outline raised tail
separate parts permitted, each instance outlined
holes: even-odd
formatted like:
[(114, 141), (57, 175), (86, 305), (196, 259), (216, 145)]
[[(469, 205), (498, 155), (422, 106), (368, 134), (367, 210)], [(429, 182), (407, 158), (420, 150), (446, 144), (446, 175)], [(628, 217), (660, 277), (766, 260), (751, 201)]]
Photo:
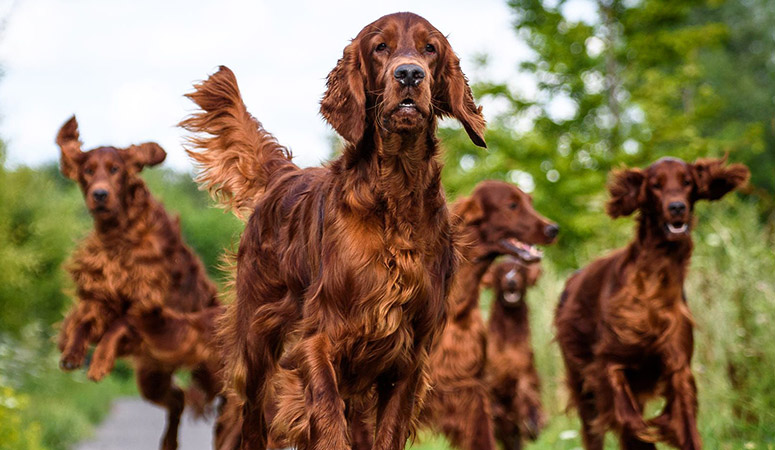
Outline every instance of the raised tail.
[(204, 188), (223, 206), (242, 218), (251, 212), (271, 177), (279, 170), (292, 170), (298, 168), (291, 161), (291, 152), (279, 143), (247, 110), (243, 102), (234, 73), (228, 67), (220, 66), (218, 71), (205, 81), (195, 85), (195, 91), (185, 95), (201, 109), (181, 122), (180, 126), (195, 134), (187, 138), (189, 145), (186, 151), (200, 169), (195, 180)]

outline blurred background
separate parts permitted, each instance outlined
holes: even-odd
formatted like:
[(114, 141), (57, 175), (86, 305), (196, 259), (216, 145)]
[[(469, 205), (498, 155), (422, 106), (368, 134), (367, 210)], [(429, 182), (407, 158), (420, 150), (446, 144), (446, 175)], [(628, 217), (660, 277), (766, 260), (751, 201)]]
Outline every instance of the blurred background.
[[(550, 426), (529, 449), (572, 449), (581, 447), (575, 413), (564, 414), (567, 396), (562, 385), (562, 366), (550, 321), (566, 276), (603, 253), (626, 244), (632, 236), (632, 218), (612, 220), (604, 214), (608, 170), (622, 166), (644, 166), (666, 154), (688, 159), (728, 154), (730, 161), (747, 163), (752, 172), (751, 186), (718, 202), (698, 204), (694, 254), (686, 289), (696, 323), (694, 368), (699, 387), (701, 432), (707, 449), (775, 449), (775, 254), (775, 1), (766, 0), (529, 0), (458, 2), (246, 2), (131, 2), (22, 0), (0, 3), (0, 203), (0, 449), (67, 449), (91, 434), (117, 396), (136, 395), (131, 368), (124, 363), (99, 385), (87, 381), (83, 373), (60, 373), (52, 337), (72, 300), (72, 284), (61, 267), (77, 242), (89, 232), (92, 223), (76, 185), (59, 175), (54, 137), (60, 125), (74, 112), (79, 118), (85, 148), (156, 140), (170, 153), (163, 167), (143, 172), (151, 190), (169, 210), (181, 215), (184, 237), (205, 262), (212, 277), (222, 284), (219, 257), (238, 240), (242, 224), (218, 209), (191, 181), (193, 169), (183, 153), (177, 122), (192, 110), (181, 95), (224, 63), (237, 73), (249, 110), (293, 150), (300, 165), (315, 165), (336, 152), (338, 140), (316, 113), (327, 73), (362, 26), (386, 13), (407, 9), (424, 16), (449, 37), (488, 119), (487, 151), (475, 148), (455, 121), (445, 121), (441, 130), (445, 164), (444, 183), (451, 199), (469, 193), (476, 183), (489, 177), (513, 182), (533, 195), (536, 209), (561, 224), (560, 242), (546, 250), (543, 277), (529, 295), (535, 352)], [(442, 440), (424, 434), (414, 449), (447, 449)]]

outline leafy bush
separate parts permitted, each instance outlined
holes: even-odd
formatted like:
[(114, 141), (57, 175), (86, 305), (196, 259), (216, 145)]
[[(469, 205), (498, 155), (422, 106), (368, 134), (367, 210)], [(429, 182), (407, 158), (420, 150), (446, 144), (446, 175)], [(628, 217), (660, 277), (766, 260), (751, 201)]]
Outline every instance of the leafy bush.
[(23, 328), (19, 338), (4, 335), (0, 336), (0, 424), (0, 449), (31, 449), (66, 450), (79, 441), (91, 435), (93, 428), (109, 411), (112, 400), (120, 395), (132, 395), (136, 393), (131, 375), (124, 370), (118, 370), (98, 384), (88, 381), (83, 370), (70, 373), (61, 372), (58, 368), (58, 354), (43, 326), (32, 324)]

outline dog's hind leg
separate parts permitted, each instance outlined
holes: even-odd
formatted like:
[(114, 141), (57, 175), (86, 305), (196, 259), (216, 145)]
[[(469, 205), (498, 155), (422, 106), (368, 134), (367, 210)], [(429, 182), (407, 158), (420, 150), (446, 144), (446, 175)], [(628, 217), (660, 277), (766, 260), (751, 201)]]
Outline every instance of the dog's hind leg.
[(138, 361), (137, 374), (138, 387), (142, 396), (146, 399), (167, 409), (167, 425), (161, 443), (161, 450), (176, 450), (178, 445), (177, 438), (180, 419), (184, 409), (184, 392), (172, 382), (172, 371), (155, 367), (152, 363), (148, 364), (143, 361)]

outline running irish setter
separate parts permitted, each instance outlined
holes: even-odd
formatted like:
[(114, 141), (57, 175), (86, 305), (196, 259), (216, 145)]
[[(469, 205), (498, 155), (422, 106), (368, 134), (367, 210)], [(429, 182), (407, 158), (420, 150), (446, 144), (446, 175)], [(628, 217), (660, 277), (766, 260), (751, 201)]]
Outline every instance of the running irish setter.
[(300, 169), (291, 160), (291, 154), (246, 111), (233, 73), (224, 66), (187, 96), (202, 109), (181, 124), (196, 135), (190, 139), (197, 151), (189, 152), (202, 169), (198, 181), (229, 207), (250, 215), (237, 253), (236, 301), (227, 308), (223, 333), (228, 379), (242, 402), (242, 448), (265, 449), (269, 428), (301, 450), (339, 450), (351, 448), (350, 423), (374, 422), (374, 450), (403, 449), (428, 387), (429, 351), (443, 328), (447, 312), (447, 292), (457, 263), (453, 232), (440, 179), (439, 145), (435, 136), (437, 118), (450, 115), (460, 121), (475, 144), (483, 146), (485, 123), (447, 39), (426, 20), (409, 12), (388, 15), (366, 26), (345, 49), (342, 58), (328, 76), (327, 90), (321, 102), (321, 114), (347, 142), (341, 157), (321, 168)]
[(531, 198), (515, 186), (501, 181), (485, 181), (478, 185), (470, 196), (457, 201), (453, 208), (461, 220), (460, 229), (464, 259), (455, 277), (450, 294), (451, 314), (439, 344), (432, 353), (431, 376), (433, 387), (422, 419), (436, 430), (443, 433), (453, 445), (464, 450), (492, 450), (496, 449), (489, 389), (485, 379), (488, 347), (486, 329), (478, 306), (480, 286), (483, 277), (495, 259), (501, 255), (510, 255), (526, 262), (536, 262), (542, 255), (533, 245), (553, 243), (559, 231), (559, 227), (542, 216), (533, 207)]
[(539, 263), (526, 264), (514, 259), (507, 259), (492, 267), (485, 283), (493, 288), (493, 298), (487, 330), (487, 354), (486, 379), (491, 398), (496, 437), (505, 450), (520, 450), (525, 439), (535, 440), (545, 423), (540, 396), (540, 382), (534, 362), (526, 296), (527, 289), (537, 282), (541, 272)]
[[(556, 312), (557, 339), (563, 354), (572, 403), (579, 411), (582, 421), (583, 441), (587, 450), (602, 450), (604, 433), (611, 428), (619, 434), (621, 447), (627, 449), (655, 449), (653, 442), (661, 441), (685, 450), (700, 450), (701, 444), (696, 421), (697, 407), (696, 386), (690, 366), (693, 350), (693, 324), (683, 287), (693, 246), (690, 232), (693, 226), (692, 212), (697, 200), (716, 200), (745, 183), (749, 176), (748, 168), (739, 164), (728, 165), (722, 159), (701, 159), (692, 164), (673, 158), (663, 158), (645, 169), (626, 169), (615, 172), (609, 186), (610, 198), (606, 212), (613, 218), (638, 212), (636, 237), (628, 246), (594, 262), (576, 273), (568, 280)], [(649, 421), (643, 418), (644, 402), (661, 395), (666, 402), (662, 413)]]
[(62, 370), (73, 370), (83, 365), (90, 344), (97, 344), (87, 374), (93, 381), (99, 381), (111, 371), (117, 356), (132, 356), (135, 364), (138, 386), (144, 398), (168, 409), (168, 421), (161, 447), (166, 450), (177, 448), (177, 429), (184, 406), (184, 392), (172, 382), (173, 371), (182, 366), (191, 367), (199, 392), (189, 392), (208, 401), (221, 389), (213, 380), (212, 366), (195, 351), (190, 351), (195, 342), (178, 338), (181, 334), (170, 333), (161, 341), (165, 347), (154, 346), (148, 335), (133, 326), (152, 312), (167, 308), (179, 314), (190, 314), (217, 306), (216, 289), (208, 278), (200, 261), (182, 240), (179, 225), (152, 196), (138, 174), (143, 167), (162, 163), (167, 153), (156, 143), (146, 143), (125, 148), (101, 147), (85, 152), (81, 150), (77, 120), (73, 117), (61, 127), (56, 140), (61, 150), (61, 172), (79, 184), (94, 222), (94, 231), (78, 246), (67, 267), (76, 287), (77, 302), (65, 318), (59, 337)]

